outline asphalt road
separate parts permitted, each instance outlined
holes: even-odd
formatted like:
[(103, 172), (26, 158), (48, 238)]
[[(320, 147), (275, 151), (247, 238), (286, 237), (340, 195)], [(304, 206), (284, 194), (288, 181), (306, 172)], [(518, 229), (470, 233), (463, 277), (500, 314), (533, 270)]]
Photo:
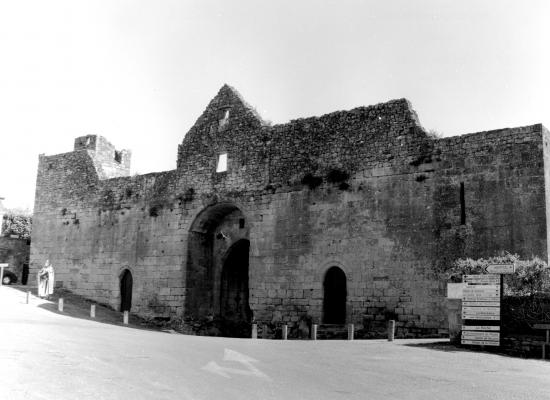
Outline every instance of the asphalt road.
[(54, 313), (45, 309), (43, 301), (32, 298), (30, 304), (25, 304), (25, 293), (8, 287), (0, 287), (0, 400), (49, 399), (55, 400), (114, 399), (134, 400), (143, 399), (342, 399), (550, 399), (550, 362), (513, 358), (499, 355), (458, 350), (444, 345), (433, 345), (434, 340), (360, 341), (280, 341), (198, 337), (137, 329), (98, 322)]

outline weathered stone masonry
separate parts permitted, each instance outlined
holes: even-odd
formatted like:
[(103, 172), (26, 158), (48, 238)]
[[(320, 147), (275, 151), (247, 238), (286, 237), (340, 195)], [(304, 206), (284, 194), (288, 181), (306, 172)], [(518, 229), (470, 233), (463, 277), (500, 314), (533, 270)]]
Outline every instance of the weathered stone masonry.
[[(128, 268), (133, 276), (132, 312), (155, 317), (222, 318), (296, 326), (302, 318), (323, 322), (327, 314), (325, 273), (333, 266), (345, 272), (345, 321), (355, 323), (366, 332), (379, 330), (388, 318), (397, 318), (399, 335), (445, 334), (446, 322), (444, 306), (445, 286), (441, 274), (454, 258), (462, 256), (484, 257), (506, 249), (526, 257), (536, 255), (547, 259), (547, 191), (550, 185), (548, 131), (541, 125), (491, 131), (447, 138), (433, 138), (423, 130), (409, 102), (403, 99), (268, 127), (231, 87), (225, 85), (186, 135), (178, 150), (177, 170), (129, 177), (130, 152), (118, 152), (99, 135), (76, 138), (74, 152), (39, 158), (31, 262), (34, 271), (48, 258), (55, 264), (58, 284), (100, 302), (120, 307), (120, 275)], [(216, 172), (219, 154), (228, 154), (228, 171)]]

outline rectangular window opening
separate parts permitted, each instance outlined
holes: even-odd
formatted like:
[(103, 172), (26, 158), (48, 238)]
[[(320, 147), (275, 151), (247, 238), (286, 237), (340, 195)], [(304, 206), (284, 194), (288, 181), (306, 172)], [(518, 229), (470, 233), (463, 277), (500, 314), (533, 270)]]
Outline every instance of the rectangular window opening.
[(466, 223), (466, 219), (465, 200), (465, 189), (464, 184), (462, 181), (460, 184), (460, 201), (461, 213), (460, 215), (461, 225), (463, 225)]
[(217, 169), (216, 167), (216, 172), (223, 172), (227, 171), (227, 153), (221, 153), (223, 154), (219, 154), (218, 158)]
[(239, 228), (242, 229), (245, 227), (245, 220), (246, 219), (242, 218), (240, 219), (239, 220)]

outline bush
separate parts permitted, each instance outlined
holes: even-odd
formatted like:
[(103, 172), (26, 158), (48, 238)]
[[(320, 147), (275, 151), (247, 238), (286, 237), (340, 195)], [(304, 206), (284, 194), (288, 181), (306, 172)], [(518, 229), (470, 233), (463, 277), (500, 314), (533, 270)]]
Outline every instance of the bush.
[(2, 227), (2, 235), (8, 237), (12, 235), (16, 235), (20, 237), (20, 238), (29, 239), (31, 235), (32, 221), (32, 216), (11, 212), (9, 212), (3, 216)]
[(337, 169), (333, 169), (328, 172), (327, 177), (327, 181), (330, 183), (338, 183), (346, 181), (349, 179), (349, 173), (346, 173), (348, 172)]
[(504, 294), (507, 296), (532, 296), (538, 293), (546, 292), (550, 292), (550, 270), (547, 265), (546, 262), (537, 257), (529, 260), (523, 260), (516, 254), (506, 253), (502, 255), (483, 259), (474, 260), (470, 258), (456, 260), (452, 268), (446, 271), (448, 279), (453, 282), (462, 282), (462, 275), (471, 274), (483, 274), (487, 265), (497, 263), (513, 263), (515, 266), (515, 274), (504, 275)]
[(310, 173), (308, 173), (302, 178), (301, 182), (303, 185), (307, 185), (312, 190), (316, 188), (322, 184), (323, 180), (321, 177), (315, 176)]

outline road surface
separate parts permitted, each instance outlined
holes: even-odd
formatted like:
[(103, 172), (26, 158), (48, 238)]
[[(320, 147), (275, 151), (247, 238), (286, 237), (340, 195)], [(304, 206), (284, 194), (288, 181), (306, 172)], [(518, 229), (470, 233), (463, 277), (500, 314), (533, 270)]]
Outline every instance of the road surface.
[(9, 287), (0, 287), (0, 400), (34, 399), (71, 400), (123, 399), (127, 400), (156, 399), (255, 399), (446, 399), (550, 399), (550, 361), (527, 360), (492, 354), (464, 351), (441, 345), (428, 345), (435, 340), (357, 341), (279, 341), (186, 336), (113, 325), (54, 313), (44, 308), (44, 301), (32, 297), (30, 304), (25, 304), (25, 293)]

